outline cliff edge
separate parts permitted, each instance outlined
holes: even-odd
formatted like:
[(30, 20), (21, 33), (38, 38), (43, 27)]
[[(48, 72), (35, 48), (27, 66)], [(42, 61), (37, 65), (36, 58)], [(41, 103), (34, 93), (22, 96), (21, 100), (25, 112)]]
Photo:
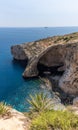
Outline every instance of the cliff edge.
[(49, 68), (48, 69), (52, 67), (56, 67), (58, 72), (64, 71), (62, 72), (64, 72), (61, 76), (59, 80), (59, 86), (63, 91), (67, 93), (72, 94), (78, 95), (78, 33), (73, 33), (71, 34), (60, 36), (56, 36), (40, 40), (33, 42), (26, 43), (18, 45), (12, 46), (11, 48), (11, 52), (16, 60), (23, 60), (28, 61), (28, 63), (24, 72), (23, 75), (25, 78), (29, 77), (33, 77), (38, 75), (39, 73), (38, 64), (41, 64)]

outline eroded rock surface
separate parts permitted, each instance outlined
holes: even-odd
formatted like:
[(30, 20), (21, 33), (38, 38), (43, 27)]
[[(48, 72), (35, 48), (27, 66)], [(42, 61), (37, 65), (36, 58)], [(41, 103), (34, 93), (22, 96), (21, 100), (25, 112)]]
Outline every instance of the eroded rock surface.
[(64, 72), (61, 76), (59, 80), (59, 87), (65, 92), (74, 95), (78, 95), (78, 33), (72, 33), (74, 34), (70, 34), (62, 36), (58, 36), (52, 37), (45, 39), (40, 40), (38, 41), (27, 43), (22, 44), (14, 46), (11, 47), (11, 51), (15, 59), (20, 60), (28, 60), (28, 64), (23, 74), (23, 75), (25, 78), (30, 77), (37, 76), (39, 73), (38, 67), (37, 69), (38, 64), (42, 64), (48, 67), (58, 67), (57, 71), (64, 71)]
[(78, 107), (78, 97), (76, 97), (75, 99), (74, 97), (73, 104), (73, 105)]
[(22, 113), (17, 111), (13, 109), (10, 110), (10, 115), (8, 116), (0, 117), (0, 130), (29, 130), (30, 126), (30, 121), (27, 116), (26, 118), (23, 113), (22, 115)]

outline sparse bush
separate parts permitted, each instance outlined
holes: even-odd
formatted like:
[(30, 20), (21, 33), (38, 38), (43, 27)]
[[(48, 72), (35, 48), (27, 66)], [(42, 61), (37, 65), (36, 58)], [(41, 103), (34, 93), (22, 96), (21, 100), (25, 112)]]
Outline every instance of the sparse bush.
[(29, 130), (78, 130), (78, 116), (75, 115), (67, 111), (56, 111), (52, 110), (52, 111), (43, 112), (35, 118), (32, 120), (32, 122), (31, 129)]
[(30, 98), (32, 99), (28, 100), (27, 100), (30, 104), (31, 105), (30, 110), (30, 111), (35, 112), (40, 112), (44, 111), (51, 110), (53, 106), (52, 101), (52, 99), (50, 98), (48, 98), (47, 94), (39, 93), (40, 94), (35, 94), (35, 96), (30, 95)]
[(4, 116), (10, 114), (10, 110), (9, 112), (10, 109), (11, 108), (4, 103), (5, 102), (0, 102), (0, 116)]
[(59, 111), (58, 109), (57, 111), (53, 110), (52, 99), (48, 98), (47, 95), (42, 94), (44, 93), (38, 93), (40, 94), (36, 94), (33, 98), (33, 96), (30, 96), (31, 98), (32, 99), (27, 101), (31, 104), (31, 108), (30, 111), (31, 109), (30, 113), (31, 112), (29, 116), (31, 119), (31, 126), (30, 130), (78, 130), (78, 116), (75, 115), (71, 112), (66, 110), (62, 111), (64, 110), (60, 111), (62, 110)]

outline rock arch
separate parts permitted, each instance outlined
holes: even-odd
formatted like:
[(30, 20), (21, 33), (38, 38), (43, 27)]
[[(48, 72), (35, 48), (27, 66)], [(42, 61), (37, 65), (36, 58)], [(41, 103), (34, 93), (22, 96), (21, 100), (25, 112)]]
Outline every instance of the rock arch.
[(58, 36), (41, 40), (24, 44), (13, 46), (11, 49), (11, 51), (13, 55), (17, 60), (21, 58), (21, 61), (23, 58), (23, 60), (27, 58), (28, 60), (28, 64), (23, 74), (23, 75), (25, 78), (29, 77), (33, 77), (38, 75), (39, 71), (38, 73), (37, 64), (40, 63), (41, 63), (49, 67), (64, 64), (64, 66), (59, 68), (58, 67), (58, 71), (60, 71), (64, 69), (64, 73), (59, 80), (59, 86), (63, 91), (67, 93), (72, 94), (78, 95), (78, 33), (75, 33), (71, 34), (62, 36)]

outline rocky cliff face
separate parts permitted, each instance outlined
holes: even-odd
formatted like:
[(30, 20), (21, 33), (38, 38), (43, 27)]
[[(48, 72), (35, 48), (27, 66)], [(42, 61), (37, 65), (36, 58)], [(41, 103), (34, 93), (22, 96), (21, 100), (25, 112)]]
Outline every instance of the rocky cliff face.
[(76, 42), (77, 43), (68, 44), (66, 48), (66, 52), (65, 59), (66, 68), (64, 73), (60, 79), (59, 84), (59, 86), (67, 93), (74, 94), (78, 95), (78, 43)]
[(57, 36), (45, 39), (44, 39), (37, 41), (14, 46), (11, 47), (11, 51), (15, 59), (20, 60), (28, 60), (28, 64), (23, 74), (24, 78), (29, 77), (37, 76), (39, 74), (38, 65), (39, 64), (46, 65), (44, 66), (51, 67), (57, 67), (57, 71), (59, 72), (64, 71), (64, 72), (61, 76), (59, 80), (59, 87), (64, 91), (67, 93), (72, 94), (78, 95), (78, 33), (74, 33), (72, 34), (61, 36)]

